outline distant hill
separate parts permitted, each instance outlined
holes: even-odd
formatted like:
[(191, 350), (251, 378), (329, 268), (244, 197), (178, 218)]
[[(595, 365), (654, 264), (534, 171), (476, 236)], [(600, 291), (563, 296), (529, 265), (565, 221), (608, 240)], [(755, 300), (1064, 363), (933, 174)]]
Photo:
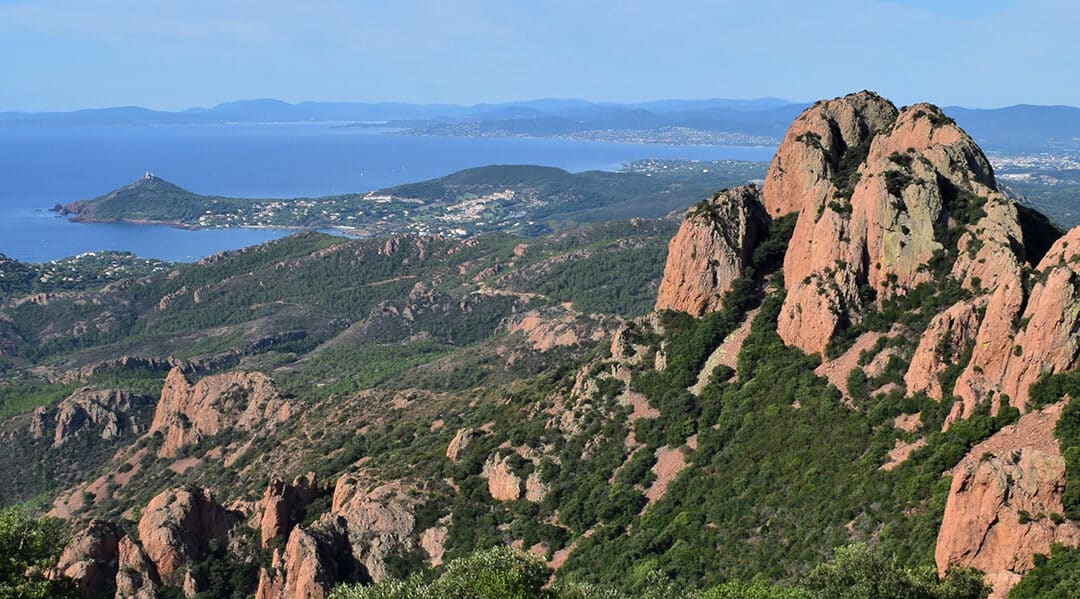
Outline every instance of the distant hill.
[[(424, 135), (475, 136), (523, 135), (612, 141), (776, 145), (789, 124), (808, 104), (776, 98), (740, 99), (708, 99), (669, 99), (627, 104), (591, 102), (577, 99), (549, 99), (473, 105), (335, 102), (303, 102), (294, 104), (274, 99), (258, 99), (229, 102), (208, 108), (194, 108), (177, 112), (158, 111), (137, 107), (118, 107), (46, 113), (0, 112), (0, 126), (86, 126), (295, 122), (382, 123)], [(989, 150), (1005, 152), (1059, 151), (1080, 146), (1080, 107), (1019, 105), (994, 109), (945, 108), (945, 112)]]
[(733, 161), (698, 163), (671, 161), (620, 172), (592, 171), (574, 174), (558, 168), (524, 165), (495, 165), (465, 170), (440, 178), (369, 192), (310, 198), (235, 198), (197, 194), (148, 173), (132, 183), (95, 198), (58, 205), (52, 209), (78, 222), (118, 222), (166, 224), (189, 228), (237, 227), (334, 228), (363, 237), (408, 232), (464, 236), (491, 230), (533, 235), (566, 228), (580, 223), (639, 217), (658, 217), (682, 209), (721, 188), (742, 184), (764, 176), (764, 163)]

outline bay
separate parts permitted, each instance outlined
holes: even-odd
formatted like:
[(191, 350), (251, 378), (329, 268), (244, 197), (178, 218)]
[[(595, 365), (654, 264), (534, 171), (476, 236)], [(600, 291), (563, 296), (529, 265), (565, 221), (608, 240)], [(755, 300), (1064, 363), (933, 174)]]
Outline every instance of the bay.
[(157, 225), (71, 223), (47, 210), (55, 204), (91, 198), (131, 182), (147, 171), (195, 192), (240, 197), (307, 197), (364, 191), (442, 176), (461, 169), (492, 164), (533, 164), (559, 167), (571, 171), (616, 170), (628, 161), (646, 158), (709, 160), (769, 160), (775, 149), (738, 146), (676, 146), (572, 141), (538, 138), (473, 138), (394, 135), (378, 128), (344, 127), (326, 123), (291, 123), (110, 127), (0, 127), (0, 253), (23, 261), (42, 262), (98, 250), (129, 251), (137, 255), (175, 261), (189, 261), (225, 250), (239, 248), (287, 235), (293, 231), (260, 229), (208, 229), (192, 231)]

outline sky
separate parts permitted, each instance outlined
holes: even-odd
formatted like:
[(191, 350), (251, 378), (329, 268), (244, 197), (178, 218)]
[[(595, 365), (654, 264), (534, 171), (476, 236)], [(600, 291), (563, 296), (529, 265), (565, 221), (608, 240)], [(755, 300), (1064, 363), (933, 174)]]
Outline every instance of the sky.
[(1068, 0), (649, 0), (182, 0), (0, 0), (0, 110), (43, 111), (130, 105), (173, 110), (243, 99), (274, 98), (290, 101), (391, 101), (470, 104), (553, 97), (622, 102), (675, 98), (781, 98), (804, 102), (870, 88), (901, 104), (927, 100), (944, 106), (995, 107), (1021, 103), (1080, 105), (1080, 43), (1080, 5)]

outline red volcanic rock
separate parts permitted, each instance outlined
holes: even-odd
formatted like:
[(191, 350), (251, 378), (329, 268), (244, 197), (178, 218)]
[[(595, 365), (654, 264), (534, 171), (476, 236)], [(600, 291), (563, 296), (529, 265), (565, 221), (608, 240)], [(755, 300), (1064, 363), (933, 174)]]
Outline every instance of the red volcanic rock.
[(961, 301), (935, 316), (925, 330), (911, 359), (905, 378), (905, 384), (909, 393), (925, 392), (929, 396), (940, 401), (944, 394), (938, 377), (953, 361), (958, 360), (968, 347), (973, 344), (978, 330), (978, 316), (974, 306), (970, 302)]
[(139, 537), (147, 557), (153, 562), (162, 582), (176, 584), (182, 580), (189, 565), (205, 558), (211, 542), (228, 543), (230, 529), (241, 519), (217, 504), (208, 490), (175, 489), (165, 491), (153, 498), (146, 507), (138, 524)]
[(331, 514), (321, 518), (317, 525), (326, 528), (329, 523), (338, 522), (344, 527), (355, 561), (362, 566), (373, 580), (380, 581), (388, 574), (387, 560), (394, 555), (410, 551), (416, 547), (416, 505), (422, 502), (422, 495), (409, 484), (398, 481), (388, 483), (369, 488), (367, 481), (342, 476), (338, 481), (334, 491)]
[(290, 531), (302, 518), (306, 507), (318, 496), (319, 490), (314, 473), (310, 473), (304, 476), (298, 477), (289, 485), (280, 479), (272, 479), (268, 485), (262, 501), (262, 516), (260, 521), (261, 543), (264, 549), (268, 547), (271, 541), (276, 538), (287, 538)]
[(489, 493), (494, 500), (501, 501), (513, 501), (519, 499), (522, 495), (522, 479), (515, 474), (512, 467), (510, 455), (500, 457), (498, 454), (494, 454), (485, 462), (481, 476), (487, 479)]
[(115, 524), (103, 520), (92, 519), (86, 528), (74, 536), (61, 553), (55, 571), (61, 575), (75, 580), (81, 592), (89, 596), (97, 596), (103, 594), (109, 587), (115, 578), (118, 570), (118, 545), (123, 534)]
[(228, 428), (254, 430), (286, 420), (289, 415), (289, 404), (280, 398), (269, 377), (261, 373), (232, 372), (205, 377), (194, 384), (189, 383), (179, 368), (173, 368), (167, 376), (149, 432), (162, 432), (165, 441), (158, 452), (159, 457), (175, 457), (182, 447), (196, 443), (201, 438), (214, 435)]
[(148, 406), (151, 402), (149, 398), (125, 391), (113, 390), (100, 390), (84, 387), (76, 391), (52, 408), (40, 407), (35, 411), (30, 427), (31, 437), (42, 438), (51, 433), (54, 447), (62, 446), (75, 436), (92, 427), (100, 427), (100, 437), (105, 440), (112, 440), (126, 432), (138, 433), (140, 429), (129, 413), (140, 407)]
[(448, 446), (446, 452), (446, 457), (453, 462), (457, 462), (462, 452), (466, 450), (473, 440), (481, 436), (481, 433), (471, 428), (464, 428), (458, 430)]
[(1080, 290), (1077, 285), (1080, 272), (1080, 226), (1058, 239), (1036, 267), (1030, 293), (1025, 294), (1024, 286), (1018, 282), (998, 287), (991, 297), (970, 363), (957, 382), (956, 394), (963, 400), (961, 416), (969, 415), (978, 403), (988, 398), (991, 393), (1007, 394), (1013, 406), (1026, 410), (1029, 388), (1042, 375), (1071, 370), (1076, 367), (1080, 353), (1078, 334), (1080, 327)]
[(282, 560), (283, 569), (287, 573), (283, 590), (285, 598), (298, 597), (317, 599), (324, 597), (332, 587), (335, 581), (336, 565), (321, 553), (319, 540), (303, 528), (296, 527), (290, 535)]
[(683, 311), (695, 316), (720, 309), (723, 295), (748, 264), (754, 247), (767, 228), (768, 218), (761, 205), (760, 194), (755, 187), (742, 187), (719, 193), (710, 200), (703, 201), (689, 210), (678, 232), (670, 242), (666, 265), (655, 305), (657, 310), (669, 309)]
[(128, 537), (123, 537), (119, 543), (119, 569), (116, 576), (116, 599), (156, 599), (160, 596), (158, 590), (160, 585), (155, 566), (146, 555), (141, 546)]
[[(850, 197), (827, 180), (821, 183), (827, 191), (790, 204), (800, 206), (798, 220), (783, 264), (787, 294), (777, 327), (785, 342), (810, 353), (822, 352), (843, 322), (857, 322), (873, 302), (904, 293), (935, 278), (928, 265), (936, 255), (956, 256), (952, 275), (969, 287), (991, 288), (1019, 280), (1020, 259), (1015, 253), (1022, 237), (1016, 207), (996, 190), (991, 168), (977, 145), (934, 106), (922, 104), (901, 109), (893, 122), (873, 136), (865, 155), (846, 182)], [(958, 222), (948, 208), (959, 204), (981, 202), (986, 215), (971, 223)], [(948, 226), (959, 227), (965, 236), (958, 247), (943, 247), (936, 231)], [(827, 147), (829, 152), (857, 150)], [(849, 164), (860, 159), (848, 156)]]
[(1052, 432), (1064, 404), (1056, 404), (1043, 410), (1024, 415), (1017, 423), (1003, 429), (984, 442), (975, 446), (955, 469), (935, 552), (938, 569), (943, 573), (951, 566), (959, 565), (982, 570), (993, 587), (992, 598), (1004, 598), (1024, 573), (1032, 568), (1034, 554), (1048, 554), (1053, 543), (1075, 546), (1080, 540), (1080, 531), (1071, 520), (1056, 524), (1050, 515), (1064, 513), (1062, 498), (1065, 482), (1065, 462)]
[(768, 214), (773, 217), (801, 210), (804, 204), (824, 199), (832, 193), (828, 179), (836, 173), (844, 149), (859, 146), (875, 133), (889, 127), (896, 118), (896, 108), (887, 100), (871, 92), (866, 91), (827, 101), (819, 102), (802, 113), (789, 128), (771, 163), (766, 176), (763, 197)]

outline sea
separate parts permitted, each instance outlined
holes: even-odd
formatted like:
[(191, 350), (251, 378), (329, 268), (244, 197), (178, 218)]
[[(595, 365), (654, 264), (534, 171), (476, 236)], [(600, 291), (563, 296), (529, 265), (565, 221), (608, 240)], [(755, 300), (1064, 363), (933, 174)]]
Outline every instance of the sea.
[(95, 197), (136, 180), (147, 171), (197, 193), (242, 197), (307, 197), (365, 191), (438, 177), (466, 168), (494, 164), (530, 164), (552, 166), (572, 171), (620, 169), (626, 162), (644, 158), (706, 160), (769, 160), (776, 148), (735, 146), (682, 146), (576, 141), (515, 137), (489, 138), (437, 137), (404, 135), (376, 127), (347, 127), (331, 123), (277, 123), (273, 124), (243, 124), (76, 127), (0, 127), (0, 254), (28, 262), (45, 262), (79, 254), (105, 250), (127, 251), (139, 256), (174, 261), (191, 261), (225, 250), (236, 249), (288, 235), (294, 231), (245, 228), (186, 230), (166, 226), (113, 223), (74, 224), (48, 210), (56, 204)]

